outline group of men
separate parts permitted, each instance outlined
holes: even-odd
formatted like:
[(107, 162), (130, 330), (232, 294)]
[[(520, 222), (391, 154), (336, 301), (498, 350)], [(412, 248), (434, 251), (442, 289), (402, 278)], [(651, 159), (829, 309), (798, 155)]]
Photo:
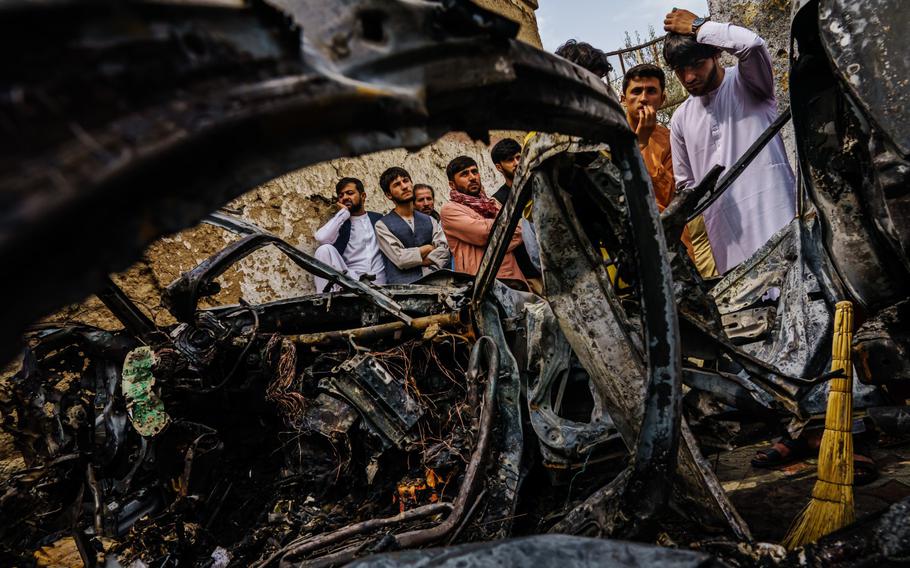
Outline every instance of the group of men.
[[(669, 205), (678, 190), (696, 185), (715, 163), (730, 168), (775, 118), (777, 113), (771, 58), (764, 41), (752, 31), (732, 24), (713, 22), (676, 8), (665, 17), (664, 59), (691, 96), (676, 109), (669, 129), (658, 123), (656, 114), (666, 101), (666, 76), (659, 66), (644, 63), (628, 69), (623, 78), (621, 99), (631, 128), (636, 135), (660, 210)], [(484, 190), (477, 162), (468, 156), (458, 156), (445, 167), (450, 189), (449, 201), (436, 213), (432, 186), (414, 185), (408, 172), (401, 167), (388, 168), (379, 178), (379, 186), (395, 207), (386, 215), (364, 211), (365, 191), (362, 181), (345, 177), (336, 184), (339, 212), (316, 233), (318, 258), (356, 278), (365, 275), (379, 284), (410, 283), (439, 268), (449, 268), (474, 275), (478, 269), (496, 218), (509, 193), (521, 153), (519, 142), (506, 138), (492, 147), (491, 158), (506, 183), (489, 198)], [(795, 216), (795, 181), (779, 134), (766, 146), (745, 172), (697, 219), (688, 225), (681, 238), (700, 273), (706, 277), (722, 275), (747, 259)], [(513, 235), (497, 277), (521, 282), (538, 291), (540, 274), (532, 225), (524, 221)], [(606, 80), (611, 68), (603, 52), (586, 43), (569, 40), (555, 52)], [(724, 51), (736, 57), (738, 65), (723, 68), (718, 60)], [(327, 283), (317, 278), (317, 289), (323, 292)]]
[[(316, 258), (355, 279), (365, 278), (377, 284), (409, 284), (436, 270), (446, 268), (475, 275), (479, 267), (496, 218), (510, 188), (521, 151), (518, 141), (506, 137), (492, 148), (491, 157), (506, 181), (491, 199), (484, 190), (477, 161), (467, 156), (457, 156), (445, 168), (450, 187), (449, 200), (437, 213), (433, 188), (426, 184), (414, 184), (410, 174), (402, 167), (389, 167), (379, 177), (379, 186), (394, 208), (385, 215), (365, 210), (366, 192), (362, 180), (345, 176), (335, 185), (338, 212), (314, 234), (319, 246), (315, 254)], [(511, 239), (509, 250), (498, 272), (497, 277), (527, 284), (540, 274), (528, 258), (524, 273), (514, 253), (527, 255), (522, 243), (522, 232), (520, 227)], [(317, 292), (325, 291), (328, 283), (325, 279), (315, 277)]]
[[(673, 113), (669, 130), (656, 122), (656, 111), (664, 104), (666, 81), (663, 71), (653, 64), (635, 65), (625, 73), (621, 94), (630, 126), (635, 133), (661, 210), (671, 201), (676, 191), (697, 185), (715, 164), (730, 168), (777, 118), (771, 57), (764, 41), (753, 31), (727, 23), (712, 22), (688, 11), (674, 9), (665, 16), (663, 58), (690, 95)], [(750, 257), (795, 216), (795, 179), (779, 134), (770, 141), (735, 182), (704, 211), (703, 223), (691, 222), (683, 239), (703, 276), (726, 273)], [(757, 467), (777, 467), (809, 456), (819, 448), (820, 438), (817, 431), (805, 431), (799, 439), (785, 436), (771, 446), (757, 452), (751, 463)], [(558, 49), (557, 53), (603, 78), (611, 71), (604, 53), (589, 45), (571, 40)], [(868, 483), (877, 476), (877, 467), (863, 441), (854, 439), (854, 484)], [(719, 60), (724, 51), (737, 59), (736, 66), (722, 67)], [(765, 292), (771, 297), (778, 291), (773, 288)]]
[[(674, 8), (665, 18), (664, 60), (690, 95), (673, 113), (669, 130), (657, 122), (657, 112), (666, 101), (666, 79), (661, 67), (645, 63), (631, 68), (624, 75), (621, 98), (630, 126), (637, 136), (643, 159), (650, 175), (659, 209), (666, 208), (678, 190), (696, 185), (716, 163), (729, 169), (777, 117), (771, 57), (764, 41), (752, 31), (729, 23), (712, 22), (691, 12)], [(702, 275), (708, 277), (726, 273), (748, 258), (795, 216), (795, 180), (779, 134), (762, 151), (735, 182), (704, 212), (703, 218), (689, 224), (682, 238)], [(569, 40), (555, 52), (605, 79), (610, 70), (605, 53), (588, 44)], [(724, 51), (737, 59), (736, 66), (723, 67), (719, 60)]]

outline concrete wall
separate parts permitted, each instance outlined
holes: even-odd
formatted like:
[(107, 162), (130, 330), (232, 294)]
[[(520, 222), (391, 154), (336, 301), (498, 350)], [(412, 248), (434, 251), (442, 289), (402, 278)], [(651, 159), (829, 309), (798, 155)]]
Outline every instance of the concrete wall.
[[(480, 165), (485, 187), (491, 193), (503, 183), (490, 160), (488, 147), (459, 133), (451, 133), (435, 144), (414, 153), (401, 149), (382, 152), (353, 159), (340, 159), (302, 169), (275, 179), (247, 193), (228, 205), (229, 209), (308, 252), (315, 250), (314, 231), (334, 213), (334, 185), (340, 177), (353, 176), (363, 180), (367, 193), (367, 209), (383, 212), (391, 208), (378, 186), (379, 174), (389, 166), (401, 166), (408, 170), (416, 183), (427, 183), (436, 189), (437, 210), (446, 200), (449, 190), (444, 168), (456, 155), (465, 154), (476, 159)], [(122, 274), (111, 276), (160, 326), (174, 322), (160, 305), (161, 293), (166, 285), (236, 238), (228, 232), (204, 224), (152, 243), (143, 259)], [(314, 292), (313, 279), (271, 247), (253, 253), (220, 278), (222, 293), (208, 300), (208, 305), (234, 304), (241, 298), (252, 304)], [(540, 40), (534, 16), (537, 0), (479, 0), (479, 4), (497, 11), (521, 23), (520, 39), (540, 47)], [(46, 319), (50, 321), (80, 322), (111, 329), (121, 326), (95, 297), (68, 307)], [(493, 132), (491, 143), (508, 134)], [(512, 133), (520, 142), (522, 133)]]

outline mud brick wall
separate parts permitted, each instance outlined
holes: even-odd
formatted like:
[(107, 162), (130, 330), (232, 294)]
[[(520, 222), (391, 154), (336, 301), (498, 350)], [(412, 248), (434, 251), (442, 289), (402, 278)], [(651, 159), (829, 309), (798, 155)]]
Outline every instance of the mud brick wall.
[[(402, 166), (410, 172), (415, 183), (428, 183), (436, 189), (437, 210), (447, 199), (448, 185), (444, 170), (448, 162), (457, 155), (467, 154), (479, 162), (485, 186), (492, 194), (503, 182), (490, 160), (488, 147), (459, 133), (451, 133), (434, 144), (414, 153), (399, 149), (377, 153), (353, 159), (340, 159), (312, 166), (284, 175), (248, 192), (226, 207), (309, 253), (317, 248), (312, 233), (337, 210), (333, 204), (334, 186), (340, 177), (351, 176), (363, 180), (367, 191), (367, 209), (384, 212), (391, 208), (378, 186), (379, 174), (389, 166)], [(113, 280), (160, 325), (173, 323), (172, 317), (159, 305), (163, 288), (182, 274), (238, 237), (220, 229), (203, 224), (157, 241), (147, 249), (142, 259), (123, 273), (112, 275)], [(234, 304), (241, 298), (253, 304), (311, 293), (315, 290), (312, 278), (273, 248), (269, 247), (253, 253), (219, 278), (223, 290), (217, 296), (208, 299), (208, 305)], [(534, 11), (537, 7), (537, 0), (479, 0), (478, 4), (498, 12), (520, 23), (519, 40), (541, 47)], [(48, 317), (47, 321), (84, 323), (110, 329), (122, 327), (94, 296)], [(521, 140), (522, 133), (493, 133), (491, 143), (510, 134)]]

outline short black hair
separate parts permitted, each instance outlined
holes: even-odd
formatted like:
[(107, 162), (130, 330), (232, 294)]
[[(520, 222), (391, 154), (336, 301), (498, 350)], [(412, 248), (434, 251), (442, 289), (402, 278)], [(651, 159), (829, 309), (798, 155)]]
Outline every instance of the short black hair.
[(607, 76), (612, 70), (612, 66), (609, 62), (605, 53), (589, 44), (584, 42), (579, 42), (574, 39), (570, 39), (556, 49), (555, 54), (564, 58), (586, 69), (599, 77)]
[(522, 149), (520, 144), (515, 140), (511, 138), (504, 138), (494, 145), (491, 150), (491, 155), (492, 161), (496, 164), (511, 159), (515, 154), (520, 153)]
[(432, 186), (423, 183), (419, 183), (414, 185), (413, 188), (415, 195), (417, 190), (422, 189), (429, 189), (431, 193), (431, 194), (435, 199), (435, 191)]
[(335, 189), (336, 195), (340, 195), (341, 191), (348, 185), (350, 184), (354, 184), (359, 193), (365, 193), (364, 185), (362, 181), (356, 178), (350, 177), (342, 177), (336, 184)]
[(450, 161), (446, 168), (447, 177), (450, 181), (453, 180), (456, 174), (472, 166), (477, 166), (477, 163), (474, 159), (467, 156), (461, 155)]
[(635, 66), (629, 69), (624, 75), (622, 86), (622, 92), (624, 95), (631, 80), (645, 78), (654, 78), (658, 79), (661, 91), (665, 91), (666, 85), (666, 77), (664, 71), (656, 65), (648, 63), (644, 63)]
[(390, 184), (400, 177), (411, 179), (410, 174), (404, 169), (400, 167), (390, 167), (382, 173), (379, 179), (379, 184), (384, 193), (390, 193)]
[(695, 38), (690, 35), (685, 35), (671, 32), (667, 34), (664, 40), (663, 51), (663, 56), (665, 61), (670, 68), (675, 70), (687, 65), (690, 65), (699, 60), (710, 58), (719, 53), (720, 49), (715, 46), (697, 42)]

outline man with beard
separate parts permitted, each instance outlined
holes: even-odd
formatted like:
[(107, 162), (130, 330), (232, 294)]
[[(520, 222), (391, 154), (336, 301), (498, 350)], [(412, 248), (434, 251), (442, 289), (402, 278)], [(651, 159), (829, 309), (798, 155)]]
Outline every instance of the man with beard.
[[(440, 214), (443, 226), (455, 263), (455, 271), (476, 274), (478, 270), (500, 207), (498, 202), (488, 197), (484, 191), (476, 161), (468, 156), (458, 156), (447, 165), (446, 171), (450, 187), (450, 201), (441, 208)], [(524, 276), (518, 268), (513, 252), (521, 243), (521, 231), (519, 227), (512, 236), (505, 256), (497, 274), (497, 278), (518, 280), (526, 284)]]
[(415, 196), (410, 175), (407, 171), (399, 167), (391, 167), (382, 173), (379, 182), (381, 188), (385, 194), (395, 205), (394, 209), (376, 223), (375, 229), (380, 249), (384, 255), (386, 280), (390, 284), (405, 284), (413, 282), (430, 272), (449, 266), (450, 255), (444, 232), (438, 222), (430, 216), (415, 210)]
[[(729, 168), (741, 157), (777, 116), (771, 57), (764, 41), (753, 31), (727, 23), (709, 22), (688, 11), (675, 9), (666, 15), (663, 28), (668, 32), (663, 49), (664, 58), (691, 96), (674, 113), (671, 124), (671, 137), (673, 168), (677, 188), (695, 186), (715, 163)], [(779, 133), (762, 151), (735, 182), (705, 211), (704, 218), (718, 271), (723, 274), (748, 258), (795, 216), (795, 180)], [(737, 66), (723, 68), (718, 59), (723, 50), (738, 58)]]
[(421, 183), (414, 185), (414, 201), (415, 209), (420, 212), (430, 216), (439, 221), (439, 214), (435, 209), (435, 190), (429, 185)]
[(521, 152), (521, 146), (517, 141), (511, 138), (504, 138), (495, 144), (491, 150), (491, 158), (496, 168), (502, 175), (504, 179), (504, 184), (491, 196), (503, 206), (511, 191), (516, 171), (520, 160)]
[[(338, 212), (324, 225), (317, 230), (314, 236), (320, 245), (314, 254), (317, 259), (347, 274), (355, 280), (365, 276), (378, 284), (385, 284), (385, 270), (383, 257), (377, 242), (374, 226), (383, 216), (378, 213), (365, 211), (365, 192), (363, 184), (359, 179), (346, 177), (339, 180), (335, 188), (337, 199)], [(324, 292), (328, 281), (319, 277), (314, 277), (317, 292)]]

